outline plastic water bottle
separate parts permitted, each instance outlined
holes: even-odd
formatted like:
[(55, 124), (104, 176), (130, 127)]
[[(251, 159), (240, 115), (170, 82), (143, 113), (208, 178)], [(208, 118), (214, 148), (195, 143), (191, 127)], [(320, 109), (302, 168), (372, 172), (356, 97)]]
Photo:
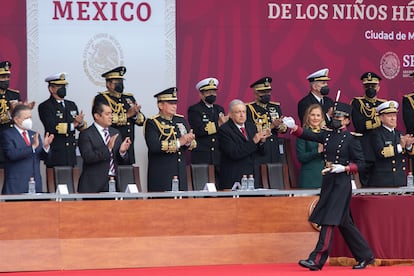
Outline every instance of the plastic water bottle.
[(241, 184), (241, 190), (247, 190), (248, 188), (248, 182), (247, 175), (242, 175)]
[(35, 182), (34, 177), (30, 177), (28, 184), (28, 193), (30, 194), (34, 194), (36, 193)]
[(172, 183), (172, 189), (171, 187), (172, 192), (178, 192), (179, 190), (179, 181), (178, 176), (173, 176)]
[(407, 179), (407, 187), (412, 188), (414, 187), (413, 180), (413, 176), (412, 172), (408, 172)]
[(249, 190), (253, 190), (255, 189), (254, 182), (255, 182), (253, 174), (250, 174), (248, 179), (247, 182), (247, 189)]
[(116, 185), (115, 178), (112, 176), (111, 176), (108, 183), (108, 191), (111, 193), (115, 193), (116, 191)]

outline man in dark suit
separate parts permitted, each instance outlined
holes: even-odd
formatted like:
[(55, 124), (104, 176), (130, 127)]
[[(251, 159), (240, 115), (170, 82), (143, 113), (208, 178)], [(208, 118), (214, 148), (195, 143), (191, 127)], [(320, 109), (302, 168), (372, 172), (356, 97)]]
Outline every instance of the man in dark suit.
[(120, 66), (106, 72), (101, 75), (106, 81), (106, 85), (107, 91), (99, 93), (94, 99), (94, 103), (102, 102), (108, 104), (112, 111), (112, 127), (116, 128), (120, 133), (122, 139), (129, 137), (131, 141), (131, 144), (128, 151), (127, 164), (134, 164), (135, 162), (134, 148), (135, 132), (135, 125), (139, 126), (143, 126), (145, 120), (145, 116), (141, 111), (141, 106), (136, 101), (133, 94), (131, 93), (124, 92), (124, 84), (123, 82), (126, 71), (126, 67)]
[(42, 192), (42, 181), (40, 171), (40, 160), (46, 158), (51, 144), (54, 138), (53, 134), (46, 133), (43, 145), (38, 133), (31, 130), (32, 126), (32, 114), (29, 106), (21, 104), (16, 104), (11, 115), (15, 126), (3, 131), (1, 137), (1, 144), (5, 154), (6, 159), (4, 168), (5, 170), (5, 179), (3, 189), (3, 194), (16, 194), (28, 192), (28, 181), (33, 176), (36, 183), (36, 192)]
[(247, 121), (246, 112), (246, 105), (241, 101), (236, 99), (230, 102), (229, 109), (230, 120), (229, 120), (221, 126), (218, 132), (221, 154), (221, 165), (225, 172), (225, 173), (220, 174), (220, 184), (219, 189), (232, 189), (234, 182), (240, 182), (242, 175), (247, 175), (252, 174), (257, 177), (259, 173), (255, 160), (258, 154), (264, 154), (264, 144), (266, 140), (271, 134), (270, 129), (258, 131), (256, 126), (251, 121)]
[(146, 144), (148, 148), (148, 192), (172, 191), (172, 187), (171, 182), (174, 176), (177, 176), (179, 181), (179, 190), (183, 191), (187, 190), (186, 162), (186, 151), (194, 149), (197, 145), (194, 133), (190, 129), (187, 122), (183, 116), (176, 113), (178, 97), (176, 87), (171, 87), (153, 96), (157, 99), (157, 105), (159, 110), (158, 114), (146, 120), (144, 127), (144, 133)]
[(377, 94), (380, 89), (380, 85), (381, 77), (373, 72), (367, 72), (362, 74), (360, 78), (364, 92), (364, 97), (354, 97), (351, 102), (352, 108), (352, 114), (351, 118), (356, 132), (363, 135), (358, 137), (364, 150), (366, 165), (366, 170), (359, 173), (359, 179), (363, 187), (367, 186), (369, 182), (369, 179), (372, 173), (371, 171), (376, 158), (371, 145), (371, 137), (373, 130), (379, 128), (381, 124), (376, 109), (379, 105), (385, 102), (386, 100), (377, 98)]
[(210, 164), (215, 166), (216, 182), (218, 185), (219, 175), (220, 152), (218, 143), (217, 132), (218, 128), (223, 124), (228, 117), (224, 115), (224, 109), (221, 105), (215, 104), (219, 81), (215, 78), (207, 78), (198, 82), (196, 86), (200, 93), (201, 100), (188, 108), (188, 119), (190, 126), (197, 138), (197, 147), (191, 151), (191, 164)]
[(369, 180), (366, 186), (371, 187), (397, 187), (406, 186), (406, 173), (408, 168), (407, 163), (407, 155), (414, 155), (413, 147), (414, 137), (410, 134), (403, 135), (403, 133), (396, 129), (397, 125), (397, 121), (398, 103), (395, 101), (386, 101), (378, 106), (377, 109), (381, 123), (380, 127), (376, 128), (371, 135), (371, 144), (372, 150), (376, 158), (372, 170)]
[(50, 93), (50, 98), (40, 104), (38, 110), (40, 119), (47, 133), (54, 134), (54, 139), (51, 145), (49, 158), (45, 162), (47, 167), (62, 166), (76, 166), (76, 149), (77, 145), (76, 140), (76, 130), (80, 131), (81, 130), (86, 129), (86, 122), (84, 122), (84, 116), (83, 112), (79, 113), (78, 110), (77, 105), (72, 101), (64, 99), (66, 95), (66, 85), (68, 84), (65, 73), (60, 73), (49, 76), (45, 80), (48, 84), (48, 89)]
[(311, 104), (320, 104), (324, 112), (324, 117), (325, 121), (328, 126), (330, 125), (334, 103), (332, 99), (327, 96), (329, 94), (329, 90), (328, 81), (331, 79), (328, 77), (329, 69), (325, 68), (317, 71), (309, 75), (307, 78), (310, 84), (310, 91), (307, 96), (301, 99), (298, 103), (298, 115), (302, 125), (303, 125), (303, 121), (306, 110)]
[(79, 134), (79, 147), (81, 155), (83, 159), (83, 166), (81, 175), (79, 181), (78, 192), (85, 193), (89, 193), (108, 192), (108, 182), (110, 177), (116, 177), (117, 164), (127, 164), (128, 156), (128, 150), (131, 144), (131, 140), (128, 136), (122, 141), (118, 130), (112, 127), (112, 112), (110, 106), (104, 103), (98, 102), (93, 105), (92, 112), (94, 119), (94, 124)]

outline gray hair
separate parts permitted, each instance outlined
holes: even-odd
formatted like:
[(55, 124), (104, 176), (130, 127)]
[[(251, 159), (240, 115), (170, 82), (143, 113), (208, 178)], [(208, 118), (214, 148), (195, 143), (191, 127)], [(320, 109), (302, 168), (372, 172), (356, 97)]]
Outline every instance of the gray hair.
[(236, 99), (232, 100), (229, 104), (229, 112), (232, 112), (233, 111), (233, 107), (237, 105), (244, 105), (246, 104), (242, 101), (238, 99)]

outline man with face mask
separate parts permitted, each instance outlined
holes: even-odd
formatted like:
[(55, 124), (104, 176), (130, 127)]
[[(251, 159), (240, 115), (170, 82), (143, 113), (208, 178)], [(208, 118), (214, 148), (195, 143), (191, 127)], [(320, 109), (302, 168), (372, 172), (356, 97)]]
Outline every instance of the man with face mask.
[[(21, 101), (20, 94), (18, 90), (10, 89), (9, 87), (11, 71), (10, 72), (11, 64), (9, 61), (0, 62), (0, 133), (5, 130), (13, 126), (12, 120), (10, 114), (11, 111), (14, 105)], [(2, 167), (5, 160), (4, 153), (0, 148), (0, 166)]]
[(259, 173), (261, 164), (276, 163), (281, 162), (281, 155), (279, 149), (278, 133), (285, 133), (287, 129), (283, 124), (280, 124), (282, 115), (280, 103), (271, 101), (270, 102), (272, 89), (271, 85), (272, 79), (271, 77), (263, 77), (250, 85), (254, 92), (255, 101), (246, 104), (247, 109), (246, 110), (247, 120), (255, 124), (259, 133), (266, 132), (270, 132), (271, 135), (266, 140), (263, 145), (265, 154), (257, 154), (255, 161), (256, 162), (255, 167), (256, 172), (255, 179), (255, 184), (256, 188), (263, 187), (259, 180), (261, 179)]
[(12, 116), (14, 127), (4, 130), (1, 136), (1, 145), (4, 151), (6, 161), (4, 166), (5, 170), (5, 179), (3, 189), (3, 194), (19, 194), (28, 192), (28, 182), (30, 177), (34, 177), (36, 184), (36, 192), (42, 192), (42, 181), (40, 171), (40, 160), (46, 160), (54, 136), (53, 134), (46, 133), (43, 144), (38, 132), (32, 131), (32, 114), (29, 106), (22, 104), (17, 104), (12, 111)]
[[(406, 128), (406, 132), (409, 134), (413, 134), (414, 136), (414, 92), (413, 92), (403, 96), (402, 100), (403, 116), (404, 123)], [(410, 157), (410, 171), (413, 171), (413, 165), (414, 157)], [(414, 84), (414, 72), (410, 74), (410, 79), (413, 84)]]
[(196, 85), (196, 89), (199, 91), (201, 100), (188, 108), (188, 121), (197, 139), (197, 147), (191, 151), (191, 164), (210, 164), (215, 166), (215, 173), (216, 185), (219, 178), (219, 173), (220, 153), (217, 135), (218, 128), (226, 121), (227, 117), (223, 107), (215, 103), (216, 99), (219, 81), (215, 78), (211, 77), (199, 81)]
[(49, 157), (45, 162), (46, 166), (50, 168), (56, 166), (76, 166), (76, 149), (77, 145), (76, 140), (76, 130), (80, 131), (86, 128), (86, 123), (84, 120), (84, 115), (82, 111), (79, 113), (77, 105), (72, 101), (65, 99), (66, 95), (66, 90), (68, 83), (66, 79), (66, 73), (63, 72), (47, 76), (44, 81), (48, 83), (48, 88), (50, 95), (49, 99), (41, 103), (38, 108), (39, 117), (44, 127), (45, 131), (51, 134), (55, 137), (51, 146)]
[(132, 93), (124, 92), (124, 76), (126, 72), (126, 66), (120, 66), (106, 72), (101, 75), (106, 81), (106, 85), (107, 91), (99, 93), (94, 99), (94, 103), (101, 102), (108, 104), (111, 108), (112, 112), (112, 127), (116, 128), (120, 133), (122, 140), (129, 136), (132, 143), (128, 151), (128, 159), (126, 164), (134, 164), (135, 162), (134, 149), (135, 125), (143, 126), (145, 120), (145, 116), (141, 111), (141, 106), (136, 101)]
[(307, 108), (313, 104), (317, 104), (321, 105), (324, 112), (324, 118), (327, 125), (329, 126), (331, 121), (333, 105), (334, 103), (332, 99), (328, 97), (329, 91), (328, 81), (331, 79), (328, 77), (329, 69), (325, 68), (313, 73), (307, 76), (310, 86), (310, 92), (298, 102), (298, 115), (302, 126), (303, 124), (304, 116)]
[(381, 125), (380, 120), (376, 112), (376, 108), (387, 100), (377, 98), (377, 94), (380, 89), (380, 85), (381, 77), (373, 72), (367, 72), (361, 75), (361, 79), (364, 91), (364, 96), (360, 97), (354, 97), (351, 102), (352, 108), (352, 122), (356, 132), (363, 135), (359, 138), (364, 149), (365, 159), (367, 164), (367, 168), (365, 172), (359, 172), (359, 179), (363, 187), (367, 187), (372, 167), (375, 161), (375, 156), (372, 150), (370, 137), (373, 130), (377, 128)]

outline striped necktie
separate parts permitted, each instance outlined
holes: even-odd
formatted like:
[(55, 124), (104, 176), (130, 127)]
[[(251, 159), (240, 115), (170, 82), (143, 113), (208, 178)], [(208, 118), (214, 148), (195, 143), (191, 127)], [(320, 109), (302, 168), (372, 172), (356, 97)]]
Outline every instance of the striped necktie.
[[(115, 168), (113, 156), (113, 154), (111, 151), (110, 164), (109, 170), (108, 174), (111, 176), (115, 176)], [(109, 142), (110, 138), (109, 130), (106, 128), (103, 129), (105, 140), (105, 141), (106, 146)]]

